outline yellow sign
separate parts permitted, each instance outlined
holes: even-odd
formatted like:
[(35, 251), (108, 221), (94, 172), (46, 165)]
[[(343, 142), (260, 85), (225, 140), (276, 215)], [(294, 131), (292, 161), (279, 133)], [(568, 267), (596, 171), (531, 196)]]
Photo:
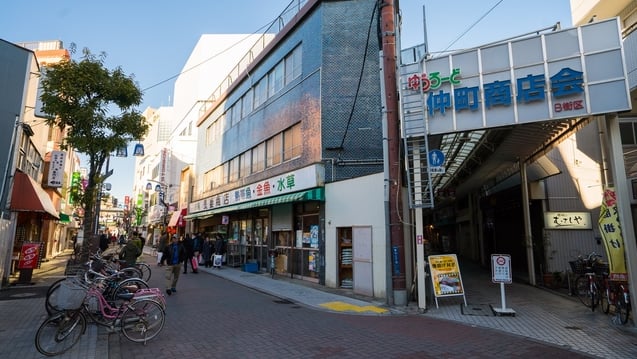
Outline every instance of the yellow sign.
[(450, 254), (446, 255), (430, 255), (428, 258), (435, 297), (463, 295), (464, 294), (461, 276), (456, 255), (454, 254)]
[(598, 224), (603, 240), (609, 264), (609, 279), (616, 280), (626, 281), (628, 277), (626, 267), (624, 253), (624, 243), (618, 216), (618, 212), (616, 200), (616, 194), (613, 188), (608, 188), (604, 191), (604, 195), (600, 210), (600, 215)]

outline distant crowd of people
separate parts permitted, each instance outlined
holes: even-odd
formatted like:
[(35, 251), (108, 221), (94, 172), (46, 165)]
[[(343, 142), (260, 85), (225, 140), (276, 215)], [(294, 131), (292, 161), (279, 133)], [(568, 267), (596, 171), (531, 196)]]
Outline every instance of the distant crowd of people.
[(208, 235), (204, 236), (200, 233), (196, 233), (192, 236), (187, 233), (179, 238), (176, 234), (170, 235), (170, 244), (168, 241), (169, 234), (165, 232), (161, 234), (157, 252), (157, 264), (160, 266), (166, 266), (166, 294), (171, 295), (177, 292), (176, 288), (183, 264), (183, 274), (187, 274), (189, 265), (192, 273), (198, 273), (198, 268), (201, 264), (206, 267), (211, 267), (213, 262), (213, 255), (224, 255), (226, 248), (226, 240), (220, 235), (216, 235), (214, 242)]

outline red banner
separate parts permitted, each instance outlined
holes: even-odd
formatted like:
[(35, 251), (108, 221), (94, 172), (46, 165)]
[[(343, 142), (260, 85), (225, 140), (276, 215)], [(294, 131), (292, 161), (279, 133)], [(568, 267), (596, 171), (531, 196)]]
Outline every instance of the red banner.
[(37, 269), (39, 257), (40, 245), (39, 243), (24, 243), (21, 248), (20, 259), (18, 265), (18, 269)]

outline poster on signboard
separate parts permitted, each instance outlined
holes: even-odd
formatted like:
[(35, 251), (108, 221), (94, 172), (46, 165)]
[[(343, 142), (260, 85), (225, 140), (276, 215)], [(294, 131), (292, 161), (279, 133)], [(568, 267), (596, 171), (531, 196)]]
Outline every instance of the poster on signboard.
[(455, 254), (449, 254), (445, 255), (432, 255), (428, 256), (433, 287), (435, 297), (464, 295), (462, 280), (457, 258)]

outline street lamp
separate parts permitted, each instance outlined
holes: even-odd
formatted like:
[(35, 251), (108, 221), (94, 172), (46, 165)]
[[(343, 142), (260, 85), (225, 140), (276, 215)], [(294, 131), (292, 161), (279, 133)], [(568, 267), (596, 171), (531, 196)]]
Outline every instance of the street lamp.
[[(100, 191), (98, 192), (97, 199), (95, 206), (95, 221), (94, 234), (99, 234), (99, 220), (101, 208), (102, 191), (103, 189), (100, 185)], [(106, 160), (106, 166), (104, 175), (103, 180), (105, 180), (113, 174), (113, 169), (109, 169), (110, 165), (110, 159), (111, 155), (110, 152)], [(127, 146), (122, 146), (117, 148), (115, 152), (115, 157), (128, 157)], [(136, 156), (144, 156), (144, 148), (142, 144), (138, 143), (135, 147), (133, 155)], [(110, 184), (107, 183), (108, 187), (107, 191), (110, 191)]]
[(153, 189), (153, 186), (151, 182), (155, 183), (156, 185), (154, 189), (154, 191), (159, 193), (159, 201), (165, 208), (163, 216), (163, 223), (165, 227), (167, 225), (167, 221), (168, 205), (165, 201), (165, 193), (164, 189), (170, 187), (165, 184), (161, 182), (153, 180), (148, 179), (147, 181), (146, 190), (149, 191)]

